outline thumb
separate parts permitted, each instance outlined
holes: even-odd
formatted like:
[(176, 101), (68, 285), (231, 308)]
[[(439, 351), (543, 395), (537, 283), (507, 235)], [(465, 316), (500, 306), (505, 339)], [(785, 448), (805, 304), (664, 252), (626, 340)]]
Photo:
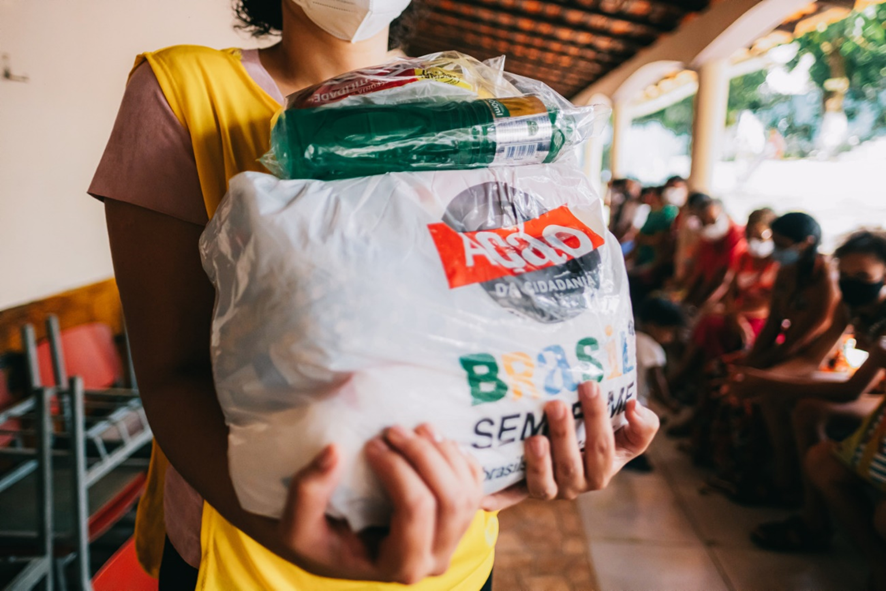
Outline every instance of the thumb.
[(340, 455), (337, 448), (333, 443), (326, 447), (306, 466), (293, 477), (289, 485), (288, 499), (280, 523), (283, 535), (291, 544), (296, 544), (303, 535), (314, 535), (329, 527), (325, 518), (325, 511), (332, 494), (340, 479), (341, 467)]
[(652, 411), (640, 404), (635, 398), (626, 403), (625, 414), (628, 423), (616, 433), (620, 447), (627, 451), (638, 454), (644, 452), (658, 431), (660, 423), (658, 416)]
[(488, 512), (500, 511), (521, 502), (529, 497), (529, 492), (525, 480), (505, 489), (484, 497), (481, 502), (481, 509)]

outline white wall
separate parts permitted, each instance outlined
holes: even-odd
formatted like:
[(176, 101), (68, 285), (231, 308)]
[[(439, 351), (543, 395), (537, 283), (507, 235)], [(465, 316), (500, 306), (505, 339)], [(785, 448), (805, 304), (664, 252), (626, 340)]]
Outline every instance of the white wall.
[(128, 73), (138, 52), (184, 43), (221, 47), (253, 46), (257, 43), (232, 30), (231, 0), (0, 0), (0, 54), (7, 53), (14, 73), (29, 76), (28, 83), (0, 81), (0, 310), (106, 278), (113, 275), (101, 204), (85, 193), (111, 130)]

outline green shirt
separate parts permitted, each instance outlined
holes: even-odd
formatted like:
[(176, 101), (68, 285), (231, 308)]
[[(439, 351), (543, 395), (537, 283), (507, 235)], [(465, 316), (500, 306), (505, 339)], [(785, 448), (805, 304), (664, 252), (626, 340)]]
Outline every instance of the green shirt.
[[(640, 230), (640, 234), (650, 236), (669, 231), (673, 223), (679, 212), (679, 208), (669, 203), (659, 210), (650, 212), (643, 226)], [(642, 265), (652, 262), (655, 258), (655, 247), (648, 245), (642, 245), (638, 251), (637, 264)]]

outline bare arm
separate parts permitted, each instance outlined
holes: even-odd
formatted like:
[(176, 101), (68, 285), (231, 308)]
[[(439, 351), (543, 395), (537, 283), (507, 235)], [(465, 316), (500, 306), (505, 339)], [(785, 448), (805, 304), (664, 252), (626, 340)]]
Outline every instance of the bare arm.
[(377, 437), (366, 445), (367, 459), (392, 501), (393, 514), (388, 536), (370, 546), (357, 534), (325, 518), (325, 509), (340, 477), (341, 461), (335, 445), (327, 447), (313, 462), (293, 478), (283, 520), (278, 521), (243, 511), (235, 494), (228, 467), (228, 430), (215, 393), (211, 371), (209, 337), (215, 291), (202, 270), (197, 247), (202, 228), (143, 208), (110, 200), (105, 205), (112, 254), (144, 407), (159, 446), (182, 476), (228, 521), (274, 553), (312, 573), (327, 577), (410, 583), (445, 572), (451, 556), (481, 503), (483, 471), (451, 442), (438, 440), (426, 426), (410, 431), (389, 429), (384, 438)]
[[(158, 444), (182, 476), (215, 508), (233, 524), (269, 547), (274, 546), (276, 522), (241, 511), (229, 474), (227, 457), (228, 431), (214, 390), (209, 353), (210, 324), (215, 295), (213, 287), (204, 273), (199, 258), (197, 244), (203, 228), (161, 214), (113, 200), (106, 200), (105, 209), (116, 277), (125, 311), (133, 358), (145, 410)], [(271, 549), (287, 558), (296, 560), (285, 548), (278, 546)]]
[[(215, 292), (202, 269), (197, 246), (202, 227), (119, 201), (106, 200), (105, 208), (114, 266), (126, 318), (144, 408), (159, 446), (182, 476), (228, 521), (271, 551), (310, 572), (326, 577), (407, 583), (444, 572), (457, 545), (482, 502), (498, 510), (525, 497), (526, 491), (482, 500), (482, 470), (452, 442), (439, 440), (426, 425), (413, 432), (391, 429), (366, 444), (367, 459), (392, 501), (393, 515), (388, 535), (369, 546), (362, 537), (326, 519), (324, 512), (340, 476), (341, 464), (335, 446), (330, 446), (293, 479), (283, 520), (277, 521), (242, 510), (230, 479), (227, 455), (228, 432), (212, 381), (209, 339)], [(589, 438), (614, 441), (614, 446), (592, 445), (583, 457), (575, 440), (572, 412), (561, 402), (559, 418), (548, 418), (554, 437), (537, 436), (542, 452), (533, 456), (524, 490), (571, 495), (579, 472), (570, 468), (576, 462), (587, 467), (581, 471), (581, 487), (599, 488), (630, 459), (645, 450), (657, 430), (657, 419), (650, 411), (629, 405), (628, 426), (614, 435), (605, 400), (597, 388), (584, 385), (584, 406)], [(562, 476), (551, 467), (566, 464), (570, 469)]]
[(872, 387), (881, 379), (886, 368), (886, 352), (878, 347), (871, 354), (864, 364), (848, 379), (838, 381), (827, 379), (790, 376), (773, 372), (739, 368), (733, 377), (735, 392), (741, 396), (752, 397), (762, 394), (795, 399), (819, 399), (834, 402), (847, 402), (855, 400)]
[(699, 282), (696, 287), (695, 292), (690, 294), (687, 298), (687, 303), (694, 305), (701, 309), (718, 302), (727, 294), (731, 284), (733, 274), (729, 269), (724, 267), (708, 280)]
[(839, 323), (843, 311), (837, 306), (838, 298), (835, 287), (826, 275), (817, 284), (809, 297), (809, 306), (793, 319), (792, 324), (785, 334), (785, 339), (772, 354), (771, 362), (778, 362), (794, 355), (826, 334), (834, 336), (832, 342), (827, 343), (827, 350), (831, 348), (846, 327), (846, 322)]
[(779, 272), (774, 286), (769, 315), (763, 328), (757, 337), (750, 352), (745, 360), (744, 365), (761, 368), (770, 366), (774, 363), (773, 359), (778, 346), (776, 340), (781, 330), (788, 308), (786, 299), (790, 292), (789, 285), (794, 279), (787, 277), (788, 269), (782, 268)]

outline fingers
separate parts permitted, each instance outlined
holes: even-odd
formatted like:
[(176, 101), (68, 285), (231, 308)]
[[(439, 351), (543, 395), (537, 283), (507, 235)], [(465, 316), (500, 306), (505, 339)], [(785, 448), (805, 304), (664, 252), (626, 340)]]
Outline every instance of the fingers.
[[(441, 451), (433, 436), (421, 436), (417, 433), (399, 426), (395, 426), (386, 430), (385, 437), (388, 444), (405, 458), (435, 497), (440, 504), (444, 505), (459, 494), (459, 483), (455, 475), (455, 470)], [(426, 426), (424, 433), (429, 433)]]
[(414, 433), (400, 427), (394, 427), (386, 431), (386, 439), (396, 451), (400, 452), (415, 470), (434, 497), (436, 510), (436, 528), (433, 545), (433, 556), (434, 564), (430, 574), (441, 574), (448, 569), (450, 558), (479, 507), (482, 494), (481, 468), (472, 460), (468, 460), (454, 442), (443, 440), (435, 435), (430, 425), (421, 425)]
[(614, 472), (615, 448), (615, 440), (608, 407), (605, 399), (601, 394), (600, 386), (595, 382), (585, 382), (579, 385), (579, 398), (582, 406), (587, 436), (584, 456), (585, 472), (588, 490), (599, 490), (606, 486)]
[(467, 481), (473, 480), (482, 485), (483, 477), (484, 476), (482, 468), (477, 460), (471, 456), (462, 452), (456, 443), (450, 440), (443, 439), (436, 434), (432, 426), (428, 424), (423, 424), (416, 429), (416, 433), (435, 443), (438, 450), (451, 467), (462, 480)]
[(525, 444), (526, 470), (526, 483), (529, 496), (536, 499), (549, 500), (556, 498), (558, 491), (558, 487), (554, 477), (554, 471), (551, 457), (549, 440), (544, 436), (537, 435), (526, 439)]
[(404, 584), (412, 584), (424, 578), (433, 568), (431, 561), (435, 530), (437, 507), (436, 499), (421, 477), (406, 458), (380, 438), (376, 438), (366, 444), (366, 457), (388, 494), (394, 508), (390, 526), (390, 533), (381, 547), (378, 558), (379, 569), (386, 578)]
[(553, 468), (557, 489), (557, 497), (572, 500), (586, 490), (585, 467), (577, 439), (574, 419), (570, 408), (561, 401), (552, 401), (545, 406), (545, 411), (548, 421), (549, 437), (553, 462)]
[(292, 548), (311, 548), (313, 541), (329, 531), (325, 515), (325, 510), (335, 488), (339, 481), (341, 464), (337, 447), (333, 444), (323, 449), (313, 461), (294, 476), (290, 484), (287, 503), (280, 524), (281, 536)]
[(640, 404), (635, 400), (629, 400), (626, 406), (625, 415), (628, 424), (616, 433), (616, 448), (630, 459), (644, 452), (648, 448), (659, 428), (660, 424), (658, 416), (652, 411)]
[(530, 496), (527, 484), (524, 480), (498, 492), (484, 497), (481, 502), (481, 509), (490, 512), (501, 511), (521, 502)]

